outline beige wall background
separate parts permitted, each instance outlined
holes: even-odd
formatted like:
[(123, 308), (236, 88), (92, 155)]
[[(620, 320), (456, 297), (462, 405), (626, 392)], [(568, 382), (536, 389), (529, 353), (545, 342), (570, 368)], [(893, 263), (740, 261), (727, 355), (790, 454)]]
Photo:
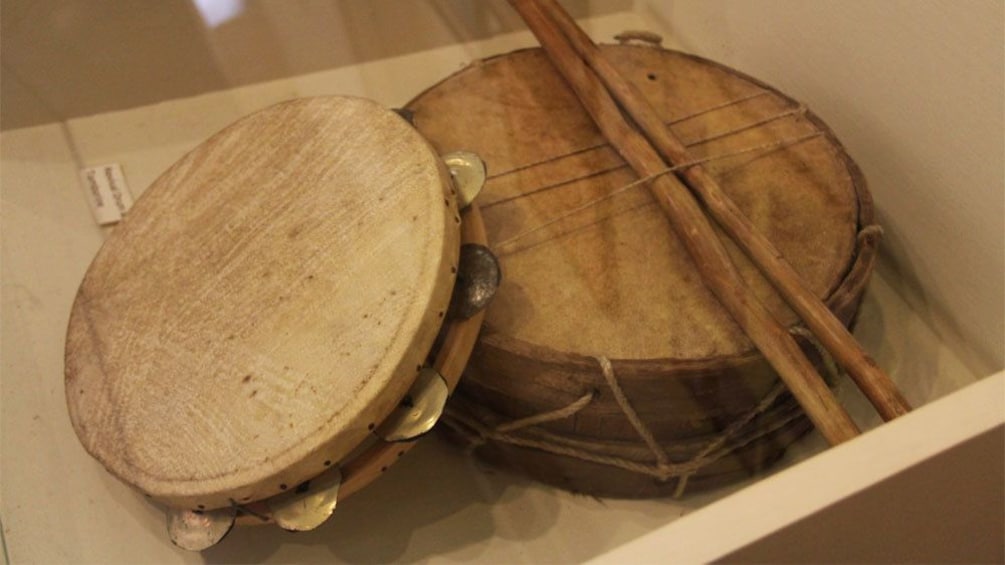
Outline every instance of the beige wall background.
[[(157, 0), (4, 0), (0, 5), (0, 128), (11, 129), (155, 103), (160, 101), (314, 72), (490, 36), (522, 28), (522, 23), (504, 0)], [(632, 9), (632, 0), (574, 0), (565, 3), (575, 16), (599, 15)]]

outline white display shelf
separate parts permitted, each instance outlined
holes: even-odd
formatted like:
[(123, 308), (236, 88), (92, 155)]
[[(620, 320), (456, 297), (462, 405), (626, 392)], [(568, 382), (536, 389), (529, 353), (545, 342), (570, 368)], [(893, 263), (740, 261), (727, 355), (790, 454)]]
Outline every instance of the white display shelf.
[[(711, 561), (1004, 423), (1005, 377), (970, 361), (974, 355), (960, 348), (953, 329), (912, 300), (913, 284), (903, 281), (896, 257), (883, 256), (864, 302), (856, 334), (920, 411), (828, 452), (814, 433), (792, 448), (773, 476), (678, 500), (602, 500), (570, 494), (483, 466), (437, 438), (429, 438), (372, 486), (342, 503), (335, 517), (313, 533), (289, 534), (271, 526), (239, 528), (217, 546), (201, 554), (185, 553), (168, 542), (162, 511), (114, 479), (82, 450), (69, 424), (63, 393), (63, 342), (71, 304), (86, 267), (111, 229), (95, 226), (79, 185), (78, 169), (112, 162), (121, 164), (135, 197), (181, 155), (226, 125), (251, 112), (288, 98), (329, 94), (362, 95), (395, 107), (472, 60), (534, 44), (528, 33), (514, 33), (272, 82), (52, 124), (1, 133), (2, 241), (2, 476), (0, 507), (6, 550), (11, 562), (418, 562), (563, 563), (595, 559), (612, 561)], [(655, 27), (642, 9), (586, 20), (583, 25), (594, 37), (606, 39), (623, 30)], [(843, 386), (838, 392), (861, 426), (874, 429), (879, 420), (853, 387)], [(880, 217), (891, 215), (878, 202)]]

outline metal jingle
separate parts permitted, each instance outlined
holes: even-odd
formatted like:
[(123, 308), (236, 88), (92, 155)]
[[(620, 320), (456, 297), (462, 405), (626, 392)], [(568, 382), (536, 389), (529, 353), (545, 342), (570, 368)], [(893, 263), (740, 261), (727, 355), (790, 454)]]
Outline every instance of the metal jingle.
[(477, 244), (465, 244), (461, 246), (457, 279), (451, 300), (449, 311), (449, 317), (467, 319), (484, 309), (490, 304), (500, 285), (502, 276), (499, 262), (494, 253), (485, 246)]
[(487, 175), (485, 162), (477, 154), (467, 151), (457, 151), (446, 154), (442, 157), (450, 172), (458, 192), (458, 205), (462, 209), (470, 205), (481, 191), (486, 181)]
[(265, 501), (272, 513), (272, 519), (282, 528), (289, 531), (307, 531), (315, 529), (329, 519), (337, 505), (339, 489), (342, 481), (342, 474), (340, 468), (336, 467), (323, 473), (314, 479), (303, 483), (291, 492), (281, 494)]
[(376, 429), (375, 434), (386, 442), (401, 442), (414, 440), (432, 429), (441, 416), (450, 391), (446, 382), (439, 372), (430, 367), (423, 367), (405, 398), (383, 423)]
[(167, 527), (170, 539), (177, 546), (188, 551), (201, 551), (214, 545), (220, 541), (230, 532), (234, 525), (236, 516), (236, 509), (232, 506), (213, 510), (203, 511), (172, 509), (167, 510)]

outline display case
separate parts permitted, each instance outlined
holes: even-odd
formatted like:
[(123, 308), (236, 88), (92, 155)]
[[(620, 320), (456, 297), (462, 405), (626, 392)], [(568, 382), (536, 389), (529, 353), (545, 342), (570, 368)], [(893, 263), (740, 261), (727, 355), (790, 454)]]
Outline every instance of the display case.
[(621, 500), (574, 495), (486, 465), (438, 436), (430, 437), (373, 485), (341, 504), (333, 519), (317, 530), (294, 535), (271, 527), (238, 527), (222, 543), (198, 555), (173, 547), (165, 534), (163, 511), (106, 473), (80, 446), (68, 419), (63, 384), (63, 347), (71, 305), (86, 268), (115, 225), (99, 226), (88, 207), (82, 170), (116, 163), (135, 198), (166, 169), (207, 137), (249, 113), (291, 98), (336, 94), (361, 96), (395, 108), (472, 61), (537, 44), (507, 3), (425, 0), (420, 2), (201, 0), (156, 3), (7, 0), (2, 7), (2, 313), (2, 519), (5, 556), (9, 562), (454, 562), (945, 561), (1002, 561), (1003, 556), (1003, 430), (1005, 415), (1005, 249), (1003, 11), (1001, 4), (737, 2), (664, 1), (566, 2), (573, 15), (597, 42), (608, 42), (625, 29), (660, 33), (666, 46), (707, 57), (765, 81), (804, 103), (828, 123), (866, 175), (885, 234), (877, 267), (859, 314), (855, 334), (916, 407), (911, 414), (884, 425), (850, 382), (839, 385), (837, 394), (866, 434), (832, 449), (814, 432), (792, 446), (778, 466), (740, 483), (675, 499)]

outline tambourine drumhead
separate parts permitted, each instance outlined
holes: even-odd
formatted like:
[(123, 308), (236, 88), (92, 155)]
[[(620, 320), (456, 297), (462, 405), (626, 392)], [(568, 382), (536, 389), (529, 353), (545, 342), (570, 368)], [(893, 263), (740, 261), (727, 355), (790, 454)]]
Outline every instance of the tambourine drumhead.
[[(637, 497), (667, 495), (686, 486), (715, 485), (747, 475), (775, 461), (810, 426), (788, 395), (775, 396), (777, 376), (710, 292), (646, 187), (620, 191), (638, 178), (610, 146), (540, 49), (528, 49), (479, 61), (427, 90), (410, 103), (418, 130), (440, 151), (469, 148), (485, 159), (490, 175), (479, 200), (491, 241), (506, 276), (487, 315), (485, 328), (461, 386), (451, 401), (448, 423), (487, 459), (518, 468), (546, 482), (593, 495)], [(871, 202), (861, 174), (825, 125), (796, 102), (771, 87), (713, 62), (660, 48), (626, 45), (601, 47), (611, 62), (640, 90), (739, 207), (846, 324), (852, 320), (875, 257), (875, 241), (859, 232), (872, 222)], [(798, 320), (739, 249), (721, 236), (750, 289), (784, 325), (793, 326)], [(688, 463), (709, 456), (680, 473), (667, 465)], [(657, 454), (639, 428), (638, 421), (663, 453)], [(611, 375), (603, 374), (599, 357), (610, 359)]]
[(189, 153), (150, 187), (101, 249), (84, 278), (72, 311), (66, 346), (66, 389), (71, 420), (84, 446), (113, 473), (150, 496), (176, 506), (210, 508), (265, 498), (313, 477), (357, 447), (406, 394), (433, 343), (448, 306), (458, 259), (459, 221), (446, 170), (429, 144), (401, 117), (365, 99), (315, 98), (278, 104), (233, 124)]

